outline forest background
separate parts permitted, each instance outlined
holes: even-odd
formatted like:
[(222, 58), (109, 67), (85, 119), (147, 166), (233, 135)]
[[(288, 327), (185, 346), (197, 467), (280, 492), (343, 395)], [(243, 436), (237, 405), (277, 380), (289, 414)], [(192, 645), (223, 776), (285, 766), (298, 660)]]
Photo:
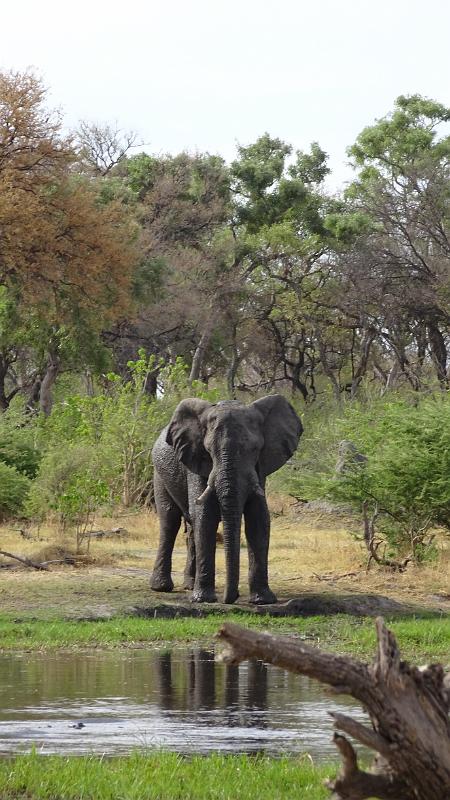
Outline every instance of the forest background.
[[(450, 297), (449, 182), (450, 108), (418, 95), (398, 97), (387, 116), (363, 130), (348, 150), (355, 178), (341, 194), (326, 191), (327, 155), (315, 141), (307, 153), (264, 132), (252, 145), (238, 146), (236, 159), (230, 165), (217, 155), (183, 152), (176, 156), (131, 155), (137, 134), (82, 121), (70, 137), (64, 134), (60, 114), (49, 109), (43, 82), (31, 72), (1, 72), (0, 77), (0, 445), (0, 508), (3, 518), (20, 515), (38, 523), (51, 514), (76, 533), (78, 550), (89, 533), (95, 511), (108, 506), (132, 507), (151, 503), (151, 446), (181, 397), (196, 395), (213, 400), (228, 397), (246, 401), (274, 391), (286, 394), (304, 419), (306, 431), (298, 454), (282, 473), (278, 485), (303, 501), (325, 496), (352, 504), (376, 522), (390, 551), (419, 561), (433, 554), (433, 528), (450, 520), (448, 360)], [(335, 473), (339, 441), (350, 440), (367, 459)]]

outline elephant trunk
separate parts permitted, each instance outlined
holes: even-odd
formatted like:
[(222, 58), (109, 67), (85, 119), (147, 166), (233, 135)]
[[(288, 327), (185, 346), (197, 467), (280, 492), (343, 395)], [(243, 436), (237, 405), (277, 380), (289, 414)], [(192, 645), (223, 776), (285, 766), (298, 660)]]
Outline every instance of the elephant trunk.
[(239, 595), (240, 540), (241, 521), (246, 500), (254, 492), (263, 493), (255, 469), (246, 474), (242, 475), (235, 469), (219, 470), (214, 474), (214, 481), (212, 485), (216, 493), (221, 510), (226, 566), (226, 583), (224, 597), (224, 603), (233, 603)]
[(224, 595), (224, 603), (234, 603), (239, 595), (240, 542), (240, 534), (242, 513), (241, 509), (228, 508), (222, 504), (223, 535), (226, 565), (226, 581)]

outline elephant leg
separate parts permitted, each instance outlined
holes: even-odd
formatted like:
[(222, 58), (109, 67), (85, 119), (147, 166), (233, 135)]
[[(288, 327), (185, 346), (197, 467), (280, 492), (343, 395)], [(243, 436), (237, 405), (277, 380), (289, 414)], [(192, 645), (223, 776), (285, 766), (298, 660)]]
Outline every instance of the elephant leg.
[(255, 494), (249, 498), (244, 509), (245, 525), (245, 532), (248, 548), (250, 602), (256, 604), (277, 603), (277, 598), (270, 589), (268, 582), (268, 556), (270, 533), (270, 517), (265, 497)]
[(194, 586), (196, 569), (195, 560), (195, 547), (194, 532), (192, 524), (185, 520), (186, 543), (187, 549), (187, 557), (184, 575), (184, 588), (192, 590)]
[(156, 591), (169, 592), (173, 590), (173, 582), (171, 577), (172, 563), (172, 554), (176, 537), (180, 527), (182, 516), (181, 511), (167, 491), (161, 478), (155, 470), (154, 477), (154, 490), (157, 513), (159, 519), (160, 533), (158, 550), (149, 587)]
[(215, 583), (215, 567), (216, 537), (220, 516), (219, 506), (215, 496), (210, 496), (204, 504), (198, 507), (195, 514), (194, 525), (195, 552), (196, 566), (194, 587), (192, 600), (196, 602), (216, 602)]

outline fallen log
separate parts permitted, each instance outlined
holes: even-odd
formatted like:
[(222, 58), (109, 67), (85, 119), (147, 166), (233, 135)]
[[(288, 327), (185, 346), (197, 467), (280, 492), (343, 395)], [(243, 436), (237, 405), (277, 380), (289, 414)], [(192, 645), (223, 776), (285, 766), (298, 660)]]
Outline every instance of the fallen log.
[(334, 739), (343, 760), (340, 776), (327, 784), (336, 800), (364, 800), (369, 797), (384, 800), (450, 800), (450, 675), (445, 675), (443, 667), (437, 664), (420, 669), (401, 660), (396, 641), (380, 617), (376, 621), (378, 645), (374, 663), (369, 665), (348, 657), (328, 653), (286, 637), (253, 631), (228, 622), (219, 630), (218, 637), (226, 646), (223, 658), (229, 663), (237, 664), (246, 658), (257, 658), (292, 672), (309, 676), (333, 687), (336, 692), (351, 695), (361, 703), (369, 715), (371, 728), (341, 714), (333, 714), (335, 727), (377, 753), (369, 772), (359, 770), (356, 752), (350, 742), (344, 735), (336, 733)]
[(99, 530), (91, 531), (89, 535), (91, 538), (95, 538), (100, 539), (111, 537), (113, 536), (124, 537), (128, 536), (128, 530), (122, 527), (118, 527), (110, 530)]

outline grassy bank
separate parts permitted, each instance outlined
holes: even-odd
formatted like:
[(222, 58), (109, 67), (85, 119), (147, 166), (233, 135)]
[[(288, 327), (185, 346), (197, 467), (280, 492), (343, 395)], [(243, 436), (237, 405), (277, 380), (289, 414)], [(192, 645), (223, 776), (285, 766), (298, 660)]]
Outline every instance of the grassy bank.
[(0, 762), (0, 795), (3, 800), (119, 800), (203, 800), (219, 800), (255, 798), (259, 800), (271, 800), (275, 797), (282, 797), (286, 800), (306, 797), (310, 800), (322, 800), (330, 795), (322, 785), (325, 778), (336, 773), (336, 767), (315, 767), (307, 757), (296, 759), (273, 759), (258, 757), (212, 755), (208, 757), (183, 758), (171, 753), (153, 753), (110, 759), (89, 757), (71, 758), (31, 755)]
[[(259, 628), (282, 634), (297, 635), (311, 644), (316, 644), (324, 649), (345, 653), (351, 653), (361, 658), (371, 659), (375, 651), (375, 632), (373, 619), (351, 617), (344, 615), (329, 617), (288, 618), (275, 619), (271, 617), (248, 615), (226, 615), (212, 614), (206, 618), (162, 619), (120, 618), (102, 621), (74, 621), (68, 620), (15, 622), (9, 619), (0, 619), (0, 651), (96, 648), (143, 647), (156, 643), (182, 643), (201, 641), (212, 644), (216, 633), (226, 619), (254, 628)], [(446, 664), (450, 663), (450, 619), (446, 617), (441, 619), (435, 618), (413, 619), (394, 619), (388, 622), (398, 639), (403, 657), (418, 663), (434, 660), (441, 660)]]

